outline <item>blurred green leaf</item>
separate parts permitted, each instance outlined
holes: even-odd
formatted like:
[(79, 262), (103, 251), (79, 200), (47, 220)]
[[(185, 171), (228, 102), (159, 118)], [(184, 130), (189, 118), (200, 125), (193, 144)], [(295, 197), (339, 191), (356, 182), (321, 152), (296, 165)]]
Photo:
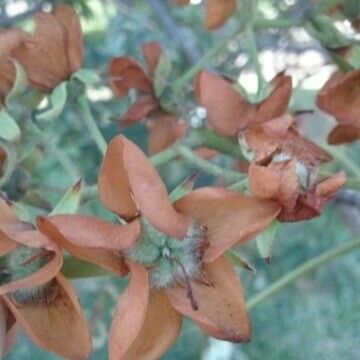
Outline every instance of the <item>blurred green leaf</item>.
[(99, 76), (94, 70), (82, 68), (74, 73), (71, 78), (72, 79), (76, 79), (82, 82), (87, 85), (92, 85), (100, 81), (100, 77)]
[(7, 141), (12, 142), (19, 140), (19, 139), (21, 135), (20, 129), (15, 120), (4, 108), (0, 112), (0, 138)]
[(10, 107), (13, 100), (26, 89), (27, 83), (27, 79), (26, 74), (24, 69), (18, 61), (14, 60), (12, 60), (12, 62), (15, 68), (15, 79), (11, 90), (8, 94), (5, 99), (5, 103), (7, 107)]
[(49, 107), (40, 113), (36, 114), (36, 119), (42, 121), (47, 121), (52, 120), (58, 117), (61, 113), (66, 103), (67, 95), (67, 82), (63, 82), (57, 86), (52, 92), (49, 96)]
[(264, 260), (268, 262), (270, 261), (273, 244), (280, 224), (277, 220), (274, 220), (265, 230), (256, 237), (256, 242), (258, 250), (260, 255)]
[(75, 184), (75, 185), (71, 187), (63, 197), (57, 204), (50, 213), (49, 215), (69, 214), (73, 214), (77, 212), (80, 203), (81, 197), (81, 192), (83, 185), (83, 183), (81, 179)]
[(157, 98), (160, 98), (164, 91), (169, 79), (171, 73), (172, 67), (171, 59), (170, 58), (167, 54), (163, 52), (161, 56), (158, 64), (155, 70), (154, 79), (154, 91)]

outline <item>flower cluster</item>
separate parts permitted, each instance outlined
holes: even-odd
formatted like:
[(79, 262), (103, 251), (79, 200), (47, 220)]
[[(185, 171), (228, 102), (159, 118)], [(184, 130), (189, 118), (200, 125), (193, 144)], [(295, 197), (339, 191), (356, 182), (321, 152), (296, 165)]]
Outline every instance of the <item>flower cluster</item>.
[[(69, 5), (58, 5), (50, 13), (40, 12), (35, 15), (35, 29), (32, 34), (19, 29), (0, 31), (0, 186), (6, 185), (0, 199), (0, 328), (4, 329), (0, 343), (0, 358), (10, 350), (20, 327), (36, 345), (50, 352), (69, 359), (88, 359), (92, 350), (91, 332), (74, 289), (62, 273), (65, 256), (80, 266), (84, 262), (90, 267), (103, 269), (108, 276), (129, 277), (127, 288), (119, 296), (108, 337), (109, 359), (159, 359), (178, 338), (184, 315), (206, 334), (217, 339), (238, 343), (251, 341), (251, 328), (241, 283), (232, 257), (239, 247), (261, 235), (268, 235), (274, 224), (312, 219), (322, 213), (326, 204), (346, 183), (345, 172), (323, 173), (321, 166), (334, 160), (331, 155), (306, 137), (289, 107), (292, 90), (292, 77), (280, 72), (267, 85), (267, 94), (255, 102), (232, 80), (205, 69), (196, 72), (191, 95), (181, 91), (169, 81), (172, 63), (158, 42), (144, 43), (142, 50), (145, 66), (127, 56), (112, 58), (108, 68), (108, 83), (118, 101), (135, 90), (136, 100), (119, 120), (121, 128), (144, 120), (148, 131), (148, 154), (158, 154), (150, 158), (132, 141), (117, 132), (108, 144), (103, 138), (86, 100), (87, 72), (81, 72), (83, 57), (83, 37), (79, 17)], [(83, 215), (79, 211), (81, 181), (54, 207), (39, 196), (32, 205), (42, 205), (42, 211), (33, 216), (25, 216), (14, 199), (22, 198), (18, 191), (14, 197), (9, 189), (15, 182), (15, 173), (25, 174), (37, 161), (27, 153), (20, 160), (21, 132), (17, 122), (8, 113), (8, 96), (17, 97), (13, 94), (23, 70), (28, 88), (49, 98), (51, 115), (57, 118), (69, 98), (56, 91), (65, 82), (69, 89), (74, 83), (68, 82), (76, 72), (83, 85), (74, 88), (76, 101), (71, 101), (85, 117), (85, 124), (103, 155), (94, 192), (105, 208), (114, 213), (116, 221), (110, 222), (97, 216)], [(317, 107), (337, 120), (328, 137), (329, 144), (344, 144), (360, 139), (360, 70), (353, 69), (345, 73), (336, 72), (316, 95)], [(162, 164), (182, 157), (201, 169), (232, 183), (228, 188), (219, 181), (216, 185), (194, 188), (194, 184), (182, 184), (170, 195), (154, 164), (161, 159)], [(205, 0), (205, 24), (208, 29), (219, 28), (237, 9), (237, 1)], [(242, 172), (223, 168), (212, 161), (220, 152), (242, 161)], [(32, 132), (44, 138), (42, 130), (37, 128), (39, 108), (25, 109)], [(72, 161), (59, 155), (60, 162), (73, 175)], [(50, 141), (46, 139), (41, 144), (45, 149)], [(180, 6), (190, 1), (173, 1)]]

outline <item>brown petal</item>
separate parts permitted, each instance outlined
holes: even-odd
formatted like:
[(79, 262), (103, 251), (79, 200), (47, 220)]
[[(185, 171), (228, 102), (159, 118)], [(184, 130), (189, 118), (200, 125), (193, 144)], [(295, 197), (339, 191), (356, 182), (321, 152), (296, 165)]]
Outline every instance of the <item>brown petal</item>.
[(360, 139), (360, 126), (349, 124), (339, 124), (332, 130), (328, 136), (328, 143), (334, 145), (349, 143)]
[(157, 66), (161, 57), (163, 51), (160, 44), (157, 42), (151, 42), (144, 44), (142, 47), (142, 51), (148, 73), (150, 77), (153, 77)]
[[(89, 234), (94, 238), (91, 240), (100, 243), (105, 242), (110, 239), (103, 238), (102, 236), (111, 234), (119, 239), (119, 235), (111, 230), (118, 226), (112, 225), (115, 227), (106, 227), (95, 233), (91, 230), (92, 227), (84, 231), (84, 235), (77, 233), (72, 234), (70, 223), (60, 229), (60, 228), (54, 225), (50, 218), (42, 217), (37, 217), (37, 225), (40, 231), (45, 234), (51, 239), (65, 249), (75, 257), (87, 261), (94, 263), (109, 271), (114, 273), (119, 276), (127, 275), (128, 270), (122, 259), (121, 260), (114, 250), (104, 249), (98, 247), (94, 248), (86, 247), (80, 247), (74, 244), (78, 240), (74, 237), (80, 237), (80, 243), (84, 244), (84, 240), (81, 236), (88, 236), (85, 234)], [(66, 236), (61, 232), (64, 231)], [(119, 225), (118, 228), (123, 227)]]
[(187, 128), (186, 121), (179, 119), (174, 115), (164, 113), (160, 113), (150, 119), (146, 123), (149, 133), (148, 146), (149, 154), (155, 154), (165, 149), (173, 144), (184, 136), (186, 132)]
[(72, 7), (63, 4), (56, 7), (53, 12), (54, 16), (58, 19), (63, 26), (65, 30), (65, 36), (67, 48), (67, 53), (68, 61), (71, 71), (73, 72), (80, 68), (82, 64), (83, 56), (83, 38), (81, 26), (79, 18), (77, 14)]
[(6, 96), (10, 91), (12, 87), (15, 76), (15, 69), (13, 64), (10, 60), (12, 51), (23, 41), (31, 37), (28, 34), (19, 29), (9, 29), (7, 30), (0, 31), (0, 100)]
[(111, 59), (109, 66), (109, 82), (110, 86), (114, 93), (118, 97), (122, 97), (127, 95), (130, 89), (134, 89), (148, 93), (152, 93), (152, 85), (150, 80), (140, 65), (136, 61), (131, 58), (127, 57), (119, 57)]
[(194, 191), (186, 195), (175, 203), (175, 208), (187, 215), (207, 228), (206, 236), (211, 246), (205, 251), (204, 261), (208, 262), (212, 261), (218, 257), (227, 249), (233, 245), (247, 241), (265, 229), (276, 217), (280, 210), (279, 205), (271, 201), (262, 200), (251, 197), (244, 196), (230, 190), (219, 188), (203, 188)]
[(41, 91), (49, 92), (62, 81), (68, 78), (71, 72), (66, 54), (66, 35), (63, 27), (56, 17), (48, 13), (40, 12), (35, 15), (36, 27), (33, 39), (24, 41), (12, 52), (13, 56), (24, 66), (29, 82), (33, 86)]
[(46, 237), (37, 231), (28, 231), (17, 234), (15, 240), (20, 243), (32, 247), (38, 247), (39, 249), (44, 248), (50, 252), (52, 252), (52, 256), (48, 263), (47, 263), (34, 273), (21, 279), (0, 285), (0, 295), (15, 291), (22, 288), (33, 287), (45, 284), (56, 276), (62, 267), (63, 261), (61, 250), (55, 243), (51, 243)]
[(230, 83), (223, 78), (203, 69), (195, 79), (194, 90), (199, 105), (205, 108), (207, 112), (207, 120), (212, 128), (219, 134), (225, 136), (236, 136), (239, 130), (247, 125), (249, 114), (255, 111), (254, 107), (233, 88)]
[(177, 212), (175, 210), (169, 200), (167, 191), (158, 173), (140, 149), (133, 143), (122, 136), (117, 136), (110, 142), (101, 167), (98, 183), (100, 198), (109, 209), (115, 212), (125, 219), (132, 219), (140, 212), (151, 224), (159, 230), (169, 235), (181, 238), (185, 235), (188, 224), (187, 219)]
[(318, 183), (315, 188), (315, 194), (318, 196), (325, 197), (323, 198), (328, 198), (332, 196), (338, 191), (342, 188), (346, 181), (346, 176), (344, 172), (339, 172)]
[(343, 122), (350, 123), (354, 125), (360, 126), (360, 69), (351, 71), (346, 74), (335, 73), (325, 84), (318, 94), (316, 101), (317, 106), (324, 111), (336, 117), (339, 122)]
[(259, 152), (250, 164), (249, 171), (249, 182), (252, 193), (257, 197), (261, 199), (270, 199), (275, 200), (281, 203), (281, 205), (290, 210), (294, 208), (298, 196), (300, 192), (300, 187), (296, 170), (296, 164), (295, 160), (287, 160), (275, 163), (265, 163), (267, 154), (263, 151)]
[(14, 345), (16, 341), (19, 329), (19, 327), (14, 317), (7, 307), (2, 299), (0, 297), (0, 356), (4, 358)]
[(212, 285), (206, 285), (195, 280), (191, 282), (194, 298), (198, 305), (199, 309), (194, 311), (187, 296), (187, 292), (186, 288), (178, 286), (165, 291), (169, 299), (176, 310), (189, 317), (202, 329), (211, 336), (224, 340), (235, 342), (247, 342), (250, 340), (251, 332), (249, 321), (247, 316), (242, 287), (241, 283), (234, 270), (224, 257), (221, 257), (210, 263), (204, 265), (204, 270), (208, 279)]
[(89, 248), (97, 248), (121, 250), (128, 249), (134, 246), (140, 234), (140, 224), (137, 219), (128, 224), (124, 225), (113, 224), (113, 223), (96, 218), (96, 217), (73, 214), (74, 215), (60, 215), (48, 217), (48, 221), (54, 225), (65, 238), (72, 242), (75, 246)]
[(128, 109), (124, 115), (120, 118), (118, 122), (119, 126), (127, 126), (139, 121), (145, 118), (153, 111), (157, 109), (159, 105), (156, 99), (152, 94), (147, 94), (149, 95), (144, 95), (140, 96), (138, 100), (132, 105)]
[(58, 274), (56, 278), (56, 282), (58, 287), (58, 292), (54, 301), (49, 303), (34, 302), (27, 304), (17, 305), (8, 297), (3, 297), (6, 303), (25, 332), (35, 344), (46, 350), (66, 358), (83, 360), (81, 359), (87, 359), (91, 352), (91, 335), (86, 321), (79, 304), (76, 293), (68, 282), (62, 275)]
[(130, 280), (128, 285), (121, 297), (117, 305), (113, 318), (109, 336), (109, 356), (110, 360), (115, 360), (122, 359), (131, 348), (131, 346), (138, 336), (143, 326), (145, 320), (149, 298), (149, 285), (148, 272), (143, 266), (129, 262), (128, 266), (130, 270)]
[[(182, 317), (178, 312), (174, 310), (166, 295), (161, 291), (156, 291), (152, 290), (150, 292), (146, 314), (141, 328), (136, 338), (126, 352), (121, 358), (122, 360), (143, 359), (158, 359), (167, 351), (174, 342), (180, 333), (182, 321)], [(114, 355), (114, 359), (119, 359), (120, 357)], [(123, 336), (120, 333), (118, 337)]]
[(290, 100), (292, 87), (292, 78), (282, 73), (275, 75), (271, 82), (274, 87), (272, 91), (269, 96), (257, 105), (257, 111), (256, 116), (253, 121), (256, 123), (263, 123), (272, 119), (282, 116), (285, 112), (288, 106)]
[(216, 29), (225, 23), (227, 19), (231, 16), (236, 12), (237, 4), (237, 0), (205, 0), (205, 27), (210, 30)]

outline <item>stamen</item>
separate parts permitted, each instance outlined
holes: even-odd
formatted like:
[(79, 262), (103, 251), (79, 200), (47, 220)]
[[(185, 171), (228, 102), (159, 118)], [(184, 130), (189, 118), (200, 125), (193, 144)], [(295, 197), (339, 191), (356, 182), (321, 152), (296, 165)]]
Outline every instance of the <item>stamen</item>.
[(179, 265), (183, 273), (185, 278), (185, 282), (187, 289), (187, 296), (194, 311), (197, 311), (199, 308), (197, 303), (194, 297), (193, 290), (192, 288), (190, 279), (188, 274), (185, 268), (181, 262), (176, 258), (171, 256), (166, 257), (173, 261)]
[(34, 255), (30, 257), (26, 260), (24, 262), (20, 263), (20, 266), (24, 266), (37, 259), (42, 256), (47, 254), (49, 252), (45, 249), (42, 249), (39, 253), (35, 254)]

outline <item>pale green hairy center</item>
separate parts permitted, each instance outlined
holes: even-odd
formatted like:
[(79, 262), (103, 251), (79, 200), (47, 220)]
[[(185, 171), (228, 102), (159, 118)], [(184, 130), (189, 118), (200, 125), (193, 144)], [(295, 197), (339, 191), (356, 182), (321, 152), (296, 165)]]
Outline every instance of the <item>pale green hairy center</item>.
[[(16, 281), (22, 279), (31, 275), (48, 263), (49, 259), (48, 253), (41, 254), (43, 250), (38, 248), (37, 249), (24, 246), (20, 246), (15, 250), (1, 259), (1, 267), (0, 284), (4, 284)], [(39, 286), (20, 289), (11, 294), (13, 299), (20, 304), (24, 304), (36, 301), (47, 301), (52, 298), (56, 291), (54, 284), (50, 282)]]
[(185, 237), (182, 239), (171, 237), (157, 230), (145, 219), (141, 217), (141, 234), (137, 244), (127, 255), (127, 258), (144, 266), (149, 269), (150, 285), (154, 288), (167, 288), (178, 282), (181, 283), (195, 277), (199, 270), (201, 255), (201, 246), (203, 242), (204, 232), (201, 227), (196, 224), (192, 224), (189, 228)]

